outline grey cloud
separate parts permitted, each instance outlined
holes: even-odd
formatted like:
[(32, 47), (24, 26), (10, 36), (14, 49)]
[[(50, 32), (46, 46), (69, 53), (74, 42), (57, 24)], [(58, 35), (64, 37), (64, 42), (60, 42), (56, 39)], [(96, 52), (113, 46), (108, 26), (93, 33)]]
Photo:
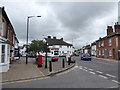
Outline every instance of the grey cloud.
[[(56, 2), (44, 3), (24, 3), (10, 2), (12, 3), (7, 2), (9, 3), (5, 3), (1, 4), (4, 5), (9, 17), (12, 22), (19, 40), (22, 42), (20, 43), (25, 43), (26, 39), (26, 20), (28, 15), (40, 15), (43, 17), (39, 18), (30, 19), (29, 34), (29, 40), (38, 39), (42, 39), (47, 36), (49, 35), (56, 36), (59, 38), (63, 37), (64, 39), (65, 40), (71, 42), (72, 44), (72, 40), (75, 46), (76, 47), (80, 47), (86, 44), (86, 43), (90, 43), (95, 40), (99, 38), (99, 36), (104, 36), (105, 34), (104, 30), (106, 29), (105, 27), (109, 21), (110, 22), (111, 22), (115, 20), (116, 12), (115, 15), (111, 12), (116, 11), (117, 11), (116, 6), (117, 8), (117, 3), (115, 2), (116, 3), (105, 2), (101, 3), (95, 2), (97, 3), (89, 2), (65, 2), (59, 3), (61, 2), (54, 3)], [(102, 23), (104, 24), (97, 23), (95, 22), (96, 20), (104, 18), (105, 17), (113, 17), (109, 20), (105, 18), (105, 22)], [(46, 11), (45, 13), (45, 9), (49, 9)]]

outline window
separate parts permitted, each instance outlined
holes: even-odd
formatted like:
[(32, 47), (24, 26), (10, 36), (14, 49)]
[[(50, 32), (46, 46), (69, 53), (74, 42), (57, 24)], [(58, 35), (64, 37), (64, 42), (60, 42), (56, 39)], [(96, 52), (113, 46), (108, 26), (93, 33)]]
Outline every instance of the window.
[(98, 45), (100, 48), (100, 42), (99, 40)]
[(112, 56), (112, 49), (110, 49), (109, 52), (109, 56)]
[(62, 45), (58, 46), (61, 48), (62, 48)]
[(54, 51), (54, 55), (59, 55), (59, 51)]
[(99, 55), (101, 55), (101, 51), (99, 49)]
[(1, 36), (5, 36), (4, 35), (5, 23), (4, 19), (2, 19), (2, 25)]
[(102, 41), (101, 46), (104, 46), (104, 41)]
[(102, 53), (103, 57), (105, 54), (105, 50), (103, 48)]
[(1, 59), (1, 63), (5, 63), (5, 45), (2, 45), (2, 50)]
[(111, 37), (108, 41), (108, 45), (111, 46), (112, 44), (112, 42)]

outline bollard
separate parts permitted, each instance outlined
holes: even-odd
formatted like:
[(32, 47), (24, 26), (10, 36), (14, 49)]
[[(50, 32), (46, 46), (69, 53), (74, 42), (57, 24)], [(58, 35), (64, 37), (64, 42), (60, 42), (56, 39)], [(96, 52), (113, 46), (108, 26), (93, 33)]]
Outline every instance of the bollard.
[(62, 67), (65, 68), (65, 62), (63, 58), (62, 63)]
[(52, 61), (49, 61), (49, 72), (52, 72)]
[(68, 61), (68, 65), (70, 65), (71, 58), (69, 56)]

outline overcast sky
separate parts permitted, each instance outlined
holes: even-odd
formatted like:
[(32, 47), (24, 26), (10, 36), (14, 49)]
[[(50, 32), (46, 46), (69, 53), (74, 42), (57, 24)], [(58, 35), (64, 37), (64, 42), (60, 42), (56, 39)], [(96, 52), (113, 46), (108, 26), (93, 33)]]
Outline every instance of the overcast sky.
[(100, 38), (98, 37), (104, 37), (106, 34), (106, 29), (107, 25), (114, 25), (114, 23), (118, 21), (118, 3), (116, 2), (2, 2), (0, 5), (0, 6), (4, 6), (8, 16), (14, 28), (19, 41), (21, 45), (26, 43), (26, 32), (27, 16), (35, 16), (40, 15), (43, 17), (38, 17), (30, 18), (29, 29), (29, 41), (36, 39), (40, 39), (40, 40), (50, 35), (52, 36), (56, 36), (58, 38), (64, 38), (65, 41), (71, 43), (77, 48), (79, 48), (87, 44), (89, 44)]

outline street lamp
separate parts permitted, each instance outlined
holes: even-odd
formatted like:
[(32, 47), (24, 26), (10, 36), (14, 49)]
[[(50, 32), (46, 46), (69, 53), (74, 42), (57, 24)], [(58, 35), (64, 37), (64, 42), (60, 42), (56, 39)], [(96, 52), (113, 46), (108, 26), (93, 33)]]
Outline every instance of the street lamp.
[(27, 51), (26, 58), (26, 65), (28, 62), (28, 36), (29, 24), (29, 18), (38, 17), (42, 17), (40, 16), (28, 16), (27, 19), (27, 36), (26, 49), (26, 53)]
[(45, 68), (47, 68), (47, 56), (48, 44), (46, 39), (46, 45), (45, 43), (46, 47), (45, 53), (46, 51), (45, 58)]

